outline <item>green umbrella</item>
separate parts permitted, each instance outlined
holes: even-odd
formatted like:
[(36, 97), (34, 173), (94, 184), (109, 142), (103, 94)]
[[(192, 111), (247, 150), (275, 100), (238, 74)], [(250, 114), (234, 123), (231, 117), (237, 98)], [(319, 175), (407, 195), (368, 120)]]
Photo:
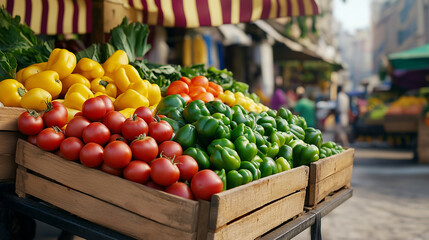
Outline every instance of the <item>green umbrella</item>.
[(388, 57), (394, 69), (412, 70), (425, 69), (429, 69), (429, 44), (421, 46), (400, 52), (390, 54)]

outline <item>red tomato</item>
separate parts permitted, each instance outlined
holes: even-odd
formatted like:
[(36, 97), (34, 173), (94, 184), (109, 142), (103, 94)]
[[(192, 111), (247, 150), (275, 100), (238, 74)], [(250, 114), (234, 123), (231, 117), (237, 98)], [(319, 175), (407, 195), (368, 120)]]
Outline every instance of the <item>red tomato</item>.
[(187, 199), (194, 200), (194, 197), (191, 190), (188, 185), (182, 182), (176, 182), (166, 188), (165, 191), (165, 192), (179, 196)]
[(91, 121), (98, 121), (102, 119), (106, 113), (106, 106), (103, 99), (101, 98), (96, 97), (88, 99), (83, 103), (82, 108), (82, 112), (83, 116), (84, 116)]
[(32, 144), (37, 146), (37, 135), (30, 135), (32, 136), (28, 136), (27, 141)]
[(127, 143), (129, 142), (121, 135), (119, 134), (112, 134), (109, 139), (108, 142), (109, 143), (115, 141), (121, 141)]
[(81, 139), (84, 128), (88, 126), (91, 122), (84, 117), (82, 116), (75, 116), (74, 118), (70, 120), (68, 124), (66, 125), (65, 134), (66, 137), (76, 137)]
[(199, 171), (195, 174), (191, 181), (191, 189), (196, 199), (200, 199), (209, 201), (212, 195), (218, 193), (222, 192), (223, 187), (223, 183), (219, 176), (213, 171), (208, 169), (207, 169)]
[(188, 94), (185, 93), (181, 93), (180, 96), (184, 99), (186, 103), (188, 103), (193, 100), (191, 98)]
[(106, 109), (106, 113), (113, 111), (114, 111), (114, 105), (112, 101), (108, 96), (104, 95), (100, 95), (98, 96), (97, 97), (97, 98), (101, 98), (104, 101)]
[(198, 169), (198, 164), (194, 158), (190, 156), (186, 155), (182, 155), (175, 158), (174, 163), (176, 163), (179, 169), (180, 173), (180, 179), (184, 181), (187, 180), (191, 180), (194, 175), (198, 172), (199, 168)]
[(204, 92), (206, 93), (202, 93), (194, 97), (193, 100), (195, 100), (199, 99), (205, 102), (206, 103), (210, 101), (213, 101), (215, 99), (212, 93), (208, 92)]
[(57, 126), (61, 129), (67, 122), (68, 114), (67, 110), (63, 104), (59, 102), (54, 102), (47, 103), (47, 109), (43, 110), (45, 111), (42, 116), (44, 124), (46, 127), (50, 127)]
[(122, 169), (113, 168), (104, 163), (101, 166), (101, 170), (112, 175), (118, 176), (122, 176)]
[(193, 99), (200, 94), (203, 93), (207, 92), (207, 91), (204, 87), (200, 86), (191, 86), (190, 88), (189, 95), (191, 98), (192, 99)]
[(142, 106), (142, 107), (137, 108), (134, 113), (135, 114), (139, 117), (143, 119), (148, 125), (152, 122), (153, 122), (153, 114), (151, 110), (147, 107)]
[(129, 145), (132, 151), (133, 158), (138, 160), (142, 160), (146, 162), (149, 162), (156, 158), (158, 154), (158, 146), (154, 138), (153, 138), (149, 136), (145, 136), (141, 135)]
[(149, 124), (149, 135), (155, 139), (158, 144), (171, 139), (173, 134), (173, 129), (169, 123), (164, 120), (160, 120), (159, 122), (153, 122)]
[(179, 80), (184, 82), (188, 85), (192, 84), (191, 83), (191, 81), (188, 77), (182, 76)]
[(151, 162), (151, 169), (150, 176), (153, 181), (158, 184), (163, 186), (167, 186), (170, 185), (179, 180), (180, 174), (178, 167), (174, 163), (173, 165), (172, 161), (166, 158), (161, 157), (156, 159)]
[(80, 112), (82, 111), (78, 112), (73, 116), (75, 117), (79, 116), (83, 116), (82, 112)]
[(137, 160), (133, 160), (127, 165), (123, 171), (124, 178), (137, 183), (145, 184), (149, 180), (150, 176), (151, 167), (145, 162)]
[(188, 94), (189, 92), (189, 85), (182, 81), (173, 81), (169, 86), (166, 93), (168, 95), (179, 94), (183, 93)]
[(37, 136), (36, 138), (37, 144), (37, 146), (46, 151), (53, 151), (57, 150), (60, 146), (61, 142), (63, 141), (65, 137), (61, 130), (57, 127), (52, 127), (54, 128), (49, 127), (51, 128), (46, 128), (41, 131)]
[(127, 118), (120, 113), (121, 112), (115, 111), (110, 111), (112, 112), (108, 112), (104, 117), (103, 116), (102, 123), (106, 125), (107, 129), (108, 127), (110, 131), (112, 133), (121, 133), (121, 130), (122, 126), (126, 119)]
[(164, 187), (160, 185), (159, 185), (154, 182), (150, 180), (145, 184), (144, 185), (146, 186), (154, 189), (161, 190), (163, 191), (164, 189)]
[(105, 146), (103, 157), (104, 163), (105, 163), (111, 167), (116, 168), (123, 168), (128, 165), (131, 160), (132, 156), (132, 152), (129, 146), (125, 143), (121, 141), (113, 141)]
[[(164, 157), (173, 158), (182, 155), (183, 151), (181, 145), (176, 142), (172, 141), (165, 141), (158, 146), (159, 150), (159, 153), (161, 157)], [(161, 155), (162, 153), (162, 156)]]
[(146, 122), (141, 118), (137, 116), (133, 116), (133, 117), (126, 119), (126, 120), (123, 125), (121, 131), (123, 136), (127, 139), (131, 141), (135, 139), (140, 135), (142, 134), (146, 134), (147, 136), (148, 130), (148, 126)]
[(28, 110), (22, 113), (21, 113), (17, 120), (17, 122), (18, 128), (20, 132), (26, 135), (35, 135), (42, 131), (43, 127), (43, 120), (42, 118), (36, 111), (32, 110)]
[(77, 161), (79, 158), (80, 151), (83, 147), (84, 145), (82, 141), (78, 138), (74, 137), (69, 137), (65, 139), (61, 142), (60, 149), (61, 156), (68, 160), (73, 161)]
[(191, 79), (191, 85), (196, 86), (201, 86), (205, 88), (206, 90), (209, 85), (209, 82), (207, 78), (204, 76), (197, 76)]
[(98, 122), (93, 122), (83, 129), (82, 137), (83, 141), (87, 144), (87, 143), (94, 142), (103, 146), (107, 143), (110, 137), (110, 132), (108, 128), (102, 123)]
[(81, 149), (79, 157), (80, 157), (80, 161), (84, 166), (93, 168), (97, 167), (101, 165), (103, 161), (103, 153), (104, 151), (102, 146), (96, 143), (91, 142), (83, 146), (83, 148)]

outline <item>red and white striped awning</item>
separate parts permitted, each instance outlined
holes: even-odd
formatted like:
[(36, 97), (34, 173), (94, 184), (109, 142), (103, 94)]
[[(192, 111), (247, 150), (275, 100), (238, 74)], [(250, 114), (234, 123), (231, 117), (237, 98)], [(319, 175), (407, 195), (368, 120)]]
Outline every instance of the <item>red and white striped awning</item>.
[(128, 0), (129, 5), (139, 10), (143, 11), (143, 22), (152, 25), (161, 25), (169, 27), (180, 27), (193, 28), (203, 26), (218, 26), (224, 24), (236, 24), (242, 22), (249, 22), (261, 19), (268, 19), (284, 17), (314, 15), (319, 14), (319, 8), (315, 0)]
[(5, 6), (6, 10), (12, 15), (21, 17), (21, 22), (26, 24), (37, 34), (46, 34), (50, 35), (76, 33), (81, 34), (90, 33), (92, 29), (92, 0), (0, 0), (0, 6)]

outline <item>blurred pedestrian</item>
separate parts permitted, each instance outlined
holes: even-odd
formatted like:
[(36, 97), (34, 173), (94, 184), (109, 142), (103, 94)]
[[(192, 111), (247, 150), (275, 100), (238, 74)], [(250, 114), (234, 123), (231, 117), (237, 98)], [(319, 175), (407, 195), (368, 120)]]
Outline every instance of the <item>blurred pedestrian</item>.
[(314, 127), (316, 126), (315, 107), (315, 102), (311, 100), (307, 97), (305, 96), (305, 92), (304, 88), (300, 86), (301, 87), (298, 87), (296, 91), (298, 98), (297, 104), (295, 105), (294, 110), (293, 108), (295, 114), (302, 116), (306, 120), (308, 128), (309, 127)]
[(285, 94), (283, 90), (279, 88), (278, 88), (275, 90), (270, 102), (270, 107), (273, 109), (277, 110), (281, 107), (286, 107), (287, 102)]
[(337, 91), (337, 99), (336, 116), (336, 134), (337, 142), (341, 142), (339, 143), (344, 146), (348, 146), (349, 142), (348, 140), (347, 133), (349, 122), (349, 114), (350, 102), (349, 97), (343, 90), (342, 86), (338, 86)]

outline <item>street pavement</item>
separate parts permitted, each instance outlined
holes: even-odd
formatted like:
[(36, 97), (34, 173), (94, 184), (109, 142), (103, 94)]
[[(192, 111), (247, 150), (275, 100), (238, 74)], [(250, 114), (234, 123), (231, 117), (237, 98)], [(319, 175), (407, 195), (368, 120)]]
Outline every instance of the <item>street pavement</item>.
[[(356, 148), (352, 180), (353, 196), (343, 204), (334, 210), (322, 219), (322, 236), (324, 240), (425, 240), (429, 239), (429, 165), (419, 165), (412, 159), (413, 155), (411, 151), (396, 149)], [(61, 231), (38, 222), (37, 240), (56, 239)], [(306, 230), (294, 238), (294, 240), (310, 240), (310, 231)], [(75, 236), (75, 240), (80, 239)]]

